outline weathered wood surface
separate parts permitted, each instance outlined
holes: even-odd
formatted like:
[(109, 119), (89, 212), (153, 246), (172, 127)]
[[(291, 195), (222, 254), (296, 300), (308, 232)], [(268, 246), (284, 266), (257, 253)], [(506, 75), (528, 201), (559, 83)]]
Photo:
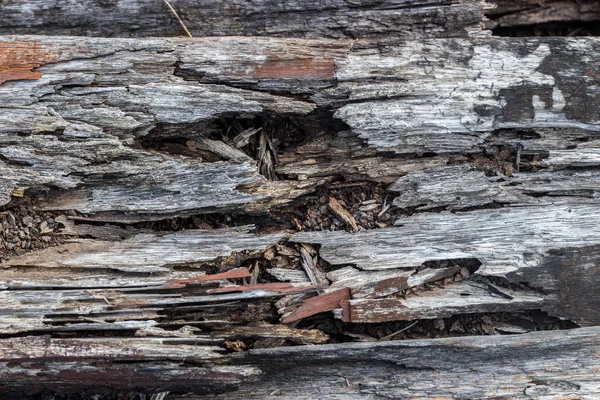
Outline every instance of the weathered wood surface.
[[(276, 396), (348, 398), (401, 397), (426, 394), (455, 397), (595, 394), (596, 328), (509, 338), (449, 339), (401, 344), (257, 350), (291, 345), (367, 339), (352, 327), (408, 321), (442, 321), (466, 315), (543, 312), (567, 325), (597, 326), (600, 301), (598, 202), (600, 154), (600, 43), (597, 38), (508, 39), (484, 37), (385, 41), (263, 38), (154, 39), (107, 39), (29, 36), (0, 38), (0, 189), (1, 217), (0, 335), (1, 384), (22, 390), (33, 382), (62, 392), (97, 385), (97, 373), (105, 371), (120, 389), (188, 390), (208, 396), (230, 391), (233, 398)], [(411, 326), (388, 327), (367, 340), (388, 340)], [(22, 196), (32, 199), (31, 216), (14, 217)], [(46, 237), (45, 250), (30, 247), (30, 236)], [(463, 385), (468, 374), (483, 383), (471, 390)], [(470, 371), (456, 367), (454, 348)], [(445, 384), (430, 381), (431, 367)], [(234, 357), (222, 353), (250, 350)], [(476, 355), (466, 344), (480, 346)]]
[[(409, 39), (432, 37), (465, 37), (482, 33), (483, 29), (510, 28), (551, 23), (595, 22), (600, 20), (600, 9), (596, 0), (490, 0), (486, 2), (479, 0), (426, 1), (398, 0), (384, 2), (363, 0), (350, 2), (341, 0), (317, 1), (269, 1), (252, 2), (236, 0), (225, 3), (214, 0), (193, 1), (189, 0), (170, 0), (171, 4), (193, 36), (253, 36), (355, 39), (359, 38), (384, 39), (394, 38)], [(184, 36), (185, 32), (169, 9), (162, 1), (146, 0), (122, 0), (114, 3), (97, 0), (85, 0), (74, 4), (58, 0), (6, 0), (0, 6), (0, 35), (24, 34), (65, 35), (112, 37)]]
[[(362, 173), (372, 179), (389, 181), (410, 171), (447, 163), (448, 158), (390, 160), (378, 154), (476, 154), (502, 146), (521, 148), (520, 155), (530, 157), (550, 152), (549, 163), (556, 157), (569, 166), (569, 151), (577, 160), (579, 142), (591, 164), (598, 160), (597, 133), (600, 129), (597, 105), (600, 43), (597, 39), (465, 39), (407, 42), (387, 47), (358, 42), (231, 38), (184, 41), (176, 39), (117, 40), (58, 38), (11, 37), (3, 39), (3, 56), (19, 62), (2, 67), (1, 110), (2, 199), (4, 204), (15, 187), (84, 188), (54, 201), (48, 208), (73, 209), (86, 213), (117, 211), (139, 214), (174, 214), (240, 209), (249, 203), (278, 204), (311, 190), (317, 176)], [(140, 148), (140, 141), (171, 137), (189, 139), (215, 134), (214, 120), (225, 114), (258, 116), (268, 114), (305, 118), (304, 130), (317, 138), (292, 154), (281, 153), (276, 171), (310, 179), (267, 183), (252, 162), (206, 163), (195, 157), (182, 157)], [(352, 140), (337, 139), (338, 132), (312, 132), (316, 110), (332, 107), (336, 118), (348, 125), (357, 147), (356, 163), (341, 161), (354, 151)], [(503, 129), (534, 130), (529, 138), (503, 138)], [(325, 151), (329, 156), (322, 164), (313, 160)], [(157, 132), (165, 125), (178, 132)]]
[[(193, 1), (189, 0), (169, 0), (193, 36), (256, 36), (322, 38), (408, 38), (431, 37), (462, 37), (479, 32), (483, 28), (482, 19), (486, 6), (482, 0), (428, 0), (415, 2), (411, 0), (377, 1), (370, 0), (350, 1), (345, 0), (309, 1), (251, 1), (237, 0), (225, 2), (214, 0)], [(0, 4), (0, 34), (74, 35), (112, 37), (180, 36), (186, 34), (169, 9), (162, 1), (148, 0), (121, 0), (117, 2), (108, 2), (100, 0), (84, 0), (75, 4), (58, 0), (8, 0)]]
[[(592, 399), (600, 394), (597, 365), (600, 333), (598, 328), (582, 328), (569, 331), (537, 332), (523, 335), (415, 340), (376, 343), (328, 345), (256, 350), (241, 354), (222, 355), (218, 348), (198, 346), (194, 339), (110, 338), (106, 339), (53, 339), (45, 337), (0, 339), (0, 374), (3, 384), (16, 383), (12, 390), (16, 394), (36, 393), (41, 389), (60, 390), (95, 389), (97, 394), (135, 389), (143, 392), (174, 391), (168, 398), (286, 399), (290, 398), (321, 399), (439, 397), (453, 399), (476, 398), (502, 398), (521, 399), (558, 397)], [(180, 396), (182, 388), (198, 394)]]
[[(291, 242), (320, 244), (319, 257), (336, 267), (352, 264), (362, 270), (397, 269), (401, 271), (331, 288), (352, 288), (354, 304), (404, 292), (432, 281), (409, 284), (409, 275), (430, 261), (472, 259), (482, 264), (475, 276), (506, 278), (540, 266), (558, 248), (578, 249), (597, 244), (600, 238), (596, 225), (598, 182), (592, 168), (598, 166), (599, 90), (600, 42), (596, 39), (442, 39), (386, 45), (369, 42), (259, 38), (163, 39), (97, 39), (9, 37), (2, 39), (5, 57), (18, 61), (3, 67), (0, 118), (5, 122), (0, 131), (4, 204), (20, 189), (62, 189), (43, 203), (44, 210), (75, 210), (72, 220), (128, 222), (219, 211), (256, 213), (295, 200), (341, 174), (344, 178), (391, 182), (388, 201), (398, 210), (463, 209), (465, 214), (420, 214), (398, 219), (395, 227), (357, 232), (305, 232), (292, 235)], [(63, 216), (64, 233), (89, 238), (12, 258), (4, 268), (28, 267), (10, 279), (36, 286), (26, 271), (41, 271), (42, 280), (54, 269), (117, 271), (144, 274), (152, 288), (158, 282), (147, 274), (162, 272), (161, 282), (194, 279), (178, 270), (249, 250), (261, 255), (290, 235), (282, 231), (269, 236), (196, 230), (158, 234), (143, 230), (75, 225)], [(309, 277), (282, 278), (296, 283), (253, 288), (249, 286), (236, 293), (180, 296), (177, 285), (165, 288), (169, 293), (146, 295), (118, 293), (124, 304), (183, 304), (276, 297), (288, 293), (327, 292), (328, 282), (305, 247), (293, 258)], [(55, 291), (58, 310), (66, 302), (95, 300), (93, 311), (101, 314), (117, 300), (83, 275), (68, 295)], [(551, 310), (559, 309), (558, 301), (576, 292), (578, 282), (545, 280), (528, 305)], [(231, 114), (264, 119), (233, 138), (224, 137), (218, 118)], [(296, 143), (279, 150), (281, 132), (267, 130), (283, 118), (296, 118)], [(330, 197), (327, 208), (352, 231), (359, 230), (356, 218), (337, 200)], [(509, 309), (524, 307), (519, 295), (510, 295), (518, 306), (482, 292), (469, 298), (475, 304), (507, 303)], [(561, 317), (589, 324), (598, 320), (582, 306), (562, 311)], [(20, 331), (45, 326), (43, 309), (36, 309), (38, 314), (21, 329), (12, 319), (4, 325)], [(8, 291), (8, 302), (22, 308), (38, 292)], [(244, 153), (251, 139), (258, 143), (257, 154)], [(468, 211), (472, 207), (509, 206), (498, 210)], [(453, 266), (446, 275), (435, 276), (434, 282), (458, 274)], [(451, 315), (458, 312), (449, 305), (435, 316)], [(390, 205), (365, 205), (384, 214)], [(595, 271), (591, 269), (583, 274), (594, 283)], [(255, 267), (252, 284), (258, 284), (259, 267)], [(283, 318), (295, 312), (283, 304)], [(327, 301), (310, 309), (332, 308)], [(459, 309), (472, 310), (461, 297)], [(224, 274), (237, 262), (217, 271)], [(392, 320), (410, 318), (393, 314)]]

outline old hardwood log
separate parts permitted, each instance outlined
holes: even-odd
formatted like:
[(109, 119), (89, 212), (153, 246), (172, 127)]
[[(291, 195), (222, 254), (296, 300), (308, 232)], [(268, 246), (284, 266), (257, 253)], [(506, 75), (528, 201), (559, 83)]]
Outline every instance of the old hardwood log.
[[(483, 13), (489, 6), (482, 0), (408, 0), (378, 1), (369, 0), (349, 1), (345, 0), (309, 1), (296, 0), (290, 1), (265, 0), (261, 1), (169, 0), (193, 36), (260, 36), (316, 38), (412, 38), (435, 37), (463, 37), (483, 30)], [(184, 31), (167, 6), (161, 0), (122, 0), (115, 2), (99, 0), (82, 0), (75, 4), (58, 0), (11, 0), (0, 3), (0, 34), (82, 35), (87, 36), (120, 37), (175, 36), (185, 35)]]
[[(203, 10), (206, 20), (190, 27), (203, 33), (289, 35), (282, 27), (297, 29), (298, 10), (316, 12), (322, 18), (297, 35), (340, 38), (344, 40), (227, 37), (200, 39), (150, 38), (138, 39), (8, 36), (0, 38), (0, 256), (0, 392), (34, 396), (46, 390), (71, 393), (83, 390), (195, 393), (196, 398), (226, 394), (227, 398), (357, 398), (425, 396), (464, 398), (501, 396), (523, 397), (597, 394), (596, 370), (600, 296), (600, 229), (596, 221), (600, 183), (600, 41), (596, 38), (493, 38), (480, 33), (483, 6), (479, 1), (398, 3), (385, 6), (360, 1), (349, 14), (346, 2), (279, 9), (269, 2), (240, 2), (238, 9)], [(64, 28), (37, 11), (47, 3), (30, 2), (30, 10), (36, 18), (23, 25), (18, 0), (0, 5), (7, 14), (2, 33), (28, 32), (81, 33), (81, 27)], [(148, 3), (134, 32), (117, 23), (115, 35), (173, 33), (180, 28), (170, 22), (155, 31), (157, 14), (172, 21), (161, 2)], [(524, 335), (335, 345), (326, 343), (478, 333), (518, 333), (547, 329), (579, 327), (589, 328)], [(122, 7), (142, 2), (126, 1), (117, 3), (89, 2), (107, 8), (88, 34), (107, 35), (108, 24), (122, 18)], [(269, 27), (251, 7), (264, 7), (279, 17)], [(241, 14), (246, 25), (229, 24), (231, 10)], [(76, 21), (76, 6), (62, 16)], [(98, 387), (98, 373), (107, 377), (105, 388)], [(478, 379), (473, 389), (465, 388), (465, 379)], [(412, 29), (398, 29), (400, 19)], [(196, 17), (182, 13), (188, 23)]]
[[(598, 350), (600, 343), (600, 329), (596, 327), (567, 331), (539, 332), (522, 335), (416, 340), (360, 344), (328, 345), (256, 350), (234, 355), (222, 355), (219, 348), (198, 346), (196, 339), (139, 338), (77, 339), (52, 339), (47, 337), (0, 339), (0, 378), (4, 384), (11, 383), (13, 395), (23, 396), (37, 392), (41, 388), (70, 393), (95, 387), (96, 393), (138, 390), (144, 393), (189, 390), (197, 395), (170, 395), (172, 399), (205, 399), (209, 398), (250, 399), (272, 398), (277, 399), (352, 399), (433, 397), (442, 398), (509, 398), (513, 399), (548, 398), (591, 398), (600, 391), (597, 378)], [(8, 367), (20, 362), (20, 367)]]

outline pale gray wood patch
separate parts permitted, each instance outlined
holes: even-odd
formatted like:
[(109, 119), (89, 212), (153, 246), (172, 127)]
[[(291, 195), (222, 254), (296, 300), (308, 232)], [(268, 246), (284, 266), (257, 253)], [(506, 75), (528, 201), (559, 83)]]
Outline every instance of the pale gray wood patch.
[[(381, 79), (376, 85), (388, 92), (382, 98), (343, 106), (335, 114), (342, 119), (373, 146), (390, 148), (400, 153), (421, 152), (434, 152), (439, 153), (476, 151), (491, 131), (506, 128), (537, 127), (570, 128), (600, 131), (597, 117), (594, 113), (588, 114), (572, 102), (565, 100), (571, 96), (578, 96), (572, 90), (570, 76), (582, 74), (584, 67), (571, 57), (581, 51), (587, 65), (598, 65), (599, 41), (594, 38), (587, 41), (568, 39), (563, 42), (526, 39), (521, 41), (496, 39), (468, 41), (459, 39), (446, 41), (422, 41), (387, 47), (384, 51), (367, 48), (354, 51), (338, 63), (337, 76), (340, 81), (353, 81), (369, 79)], [(599, 96), (598, 85), (580, 86), (581, 95), (595, 102)]]
[(502, 276), (511, 272), (535, 266), (553, 249), (585, 246), (600, 240), (600, 230), (595, 222), (596, 205), (576, 205), (511, 207), (488, 210), (478, 210), (454, 214), (445, 212), (434, 214), (424, 213), (398, 219), (393, 227), (353, 233), (342, 231), (300, 232), (293, 235), (290, 241), (321, 244), (320, 257), (335, 265), (355, 264), (359, 269), (370, 270), (401, 268), (414, 268), (427, 261), (453, 259), (476, 258), (483, 264), (477, 273)]
[(260, 235), (244, 232), (252, 227), (241, 227), (236, 229), (196, 230), (188, 230), (180, 232), (157, 234), (139, 234), (120, 242), (111, 242), (81, 239), (76, 242), (27, 254), (10, 260), (6, 265), (37, 266), (51, 268), (60, 267), (110, 269), (134, 272), (153, 272), (168, 271), (170, 266), (201, 263), (244, 250), (263, 250), (276, 244), (285, 237), (286, 233)]
[(554, 199), (563, 200), (575, 197), (582, 201), (588, 200), (590, 204), (595, 204), (600, 192), (600, 176), (593, 170), (582, 170), (543, 171), (532, 173), (517, 173), (510, 177), (499, 174), (489, 177), (482, 171), (467, 165), (452, 165), (408, 173), (389, 187), (390, 191), (399, 193), (392, 203), (401, 208), (417, 207), (420, 211), (437, 207), (446, 207), (457, 210), (497, 203), (510, 204), (551, 204)]

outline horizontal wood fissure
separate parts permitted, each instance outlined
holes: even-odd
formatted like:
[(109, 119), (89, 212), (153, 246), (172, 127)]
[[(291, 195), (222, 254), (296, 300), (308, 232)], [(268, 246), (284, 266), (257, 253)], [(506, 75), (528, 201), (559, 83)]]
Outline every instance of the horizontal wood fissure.
[[(5, 57), (16, 52), (23, 60), (20, 68), (42, 74), (25, 81), (20, 72), (1, 86), (0, 168), (4, 177), (0, 190), (2, 203), (7, 203), (14, 188), (53, 187), (73, 191), (46, 205), (46, 209), (74, 209), (83, 213), (128, 212), (132, 221), (149, 214), (173, 214), (268, 208), (307, 193), (325, 176), (344, 174), (388, 183), (409, 172), (448, 163), (450, 154), (481, 154), (502, 145), (525, 157), (548, 157), (539, 167), (561, 168), (583, 162), (590, 167), (598, 164), (598, 111), (585, 105), (598, 103), (598, 39), (442, 39), (380, 46), (367, 42), (259, 38), (169, 39), (93, 39), (13, 37), (3, 39)], [(293, 116), (302, 120), (300, 130), (314, 139), (288, 152), (278, 150), (278, 163), (268, 176), (278, 173), (300, 180), (269, 182), (262, 176), (267, 151), (256, 162), (250, 157), (230, 157), (213, 146), (204, 148), (231, 162), (202, 162), (199, 157), (179, 156), (139, 148), (138, 141), (154, 138), (159, 125), (187, 127), (181, 134), (186, 140), (218, 133), (214, 123), (223, 114)], [(334, 106), (328, 124), (348, 130), (313, 130), (322, 109)], [(532, 135), (515, 139), (502, 133), (511, 129), (531, 130)], [(419, 162), (410, 157), (431, 152), (439, 155)], [(322, 65), (334, 65), (324, 76)], [(241, 47), (248, 49), (242, 56), (236, 50)], [(402, 156), (398, 161), (383, 154)], [(19, 54), (21, 44), (29, 46)], [(176, 75), (185, 70), (185, 79)], [(357, 161), (346, 162), (348, 155)]]

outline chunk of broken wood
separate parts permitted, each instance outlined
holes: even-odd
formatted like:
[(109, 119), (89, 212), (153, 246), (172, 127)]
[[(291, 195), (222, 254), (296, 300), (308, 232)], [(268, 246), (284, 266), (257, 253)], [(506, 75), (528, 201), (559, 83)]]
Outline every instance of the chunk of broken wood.
[(346, 224), (348, 228), (351, 228), (354, 232), (358, 232), (359, 228), (353, 215), (348, 212), (341, 204), (336, 198), (330, 197), (329, 200), (328, 207), (340, 220)]
[(341, 303), (350, 299), (351, 297), (350, 291), (348, 288), (344, 288), (304, 300), (301, 306), (293, 313), (282, 320), (282, 323), (286, 324), (323, 312), (330, 311), (334, 309), (339, 308)]
[(198, 149), (211, 152), (226, 160), (237, 162), (253, 161), (251, 157), (246, 154), (242, 151), (227, 144), (222, 141), (210, 139), (203, 137), (196, 137), (186, 142), (187, 146), (193, 149)]

